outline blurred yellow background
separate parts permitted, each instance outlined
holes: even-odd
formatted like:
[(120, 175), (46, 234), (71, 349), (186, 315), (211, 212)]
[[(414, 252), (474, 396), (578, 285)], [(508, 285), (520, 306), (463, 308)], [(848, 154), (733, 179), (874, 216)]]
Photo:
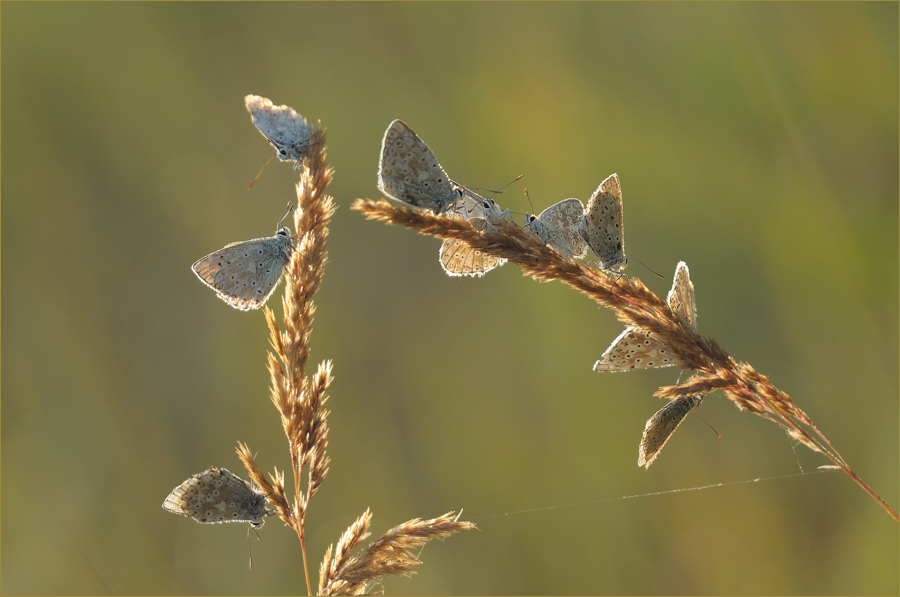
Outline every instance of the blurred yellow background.
[[(2, 593), (7, 594), (297, 594), (305, 591), (297, 537), (273, 518), (253, 543), (254, 569), (248, 570), (245, 525), (200, 525), (160, 508), (170, 489), (213, 464), (245, 476), (233, 447), (246, 440), (265, 471), (288, 466), (285, 438), (268, 396), (264, 315), (231, 309), (190, 272), (192, 262), (232, 241), (271, 235), (297, 180), (289, 166), (273, 161), (250, 191), (247, 186), (273, 151), (252, 125), (242, 97), (259, 93), (327, 126), (336, 202), (325, 281), (318, 295), (311, 365), (332, 358), (330, 473), (310, 508), (308, 548), (315, 579), (324, 550), (368, 507), (376, 536), (405, 520), (460, 510), (481, 528), (426, 547), (417, 577), (386, 581), (388, 594), (898, 594), (898, 524), (841, 472), (796, 476), (828, 463), (761, 418), (740, 412), (719, 393), (707, 397), (699, 411), (723, 438), (691, 415), (648, 472), (635, 466), (643, 424), (662, 404), (652, 392), (679, 379), (675, 368), (620, 375), (593, 373), (591, 366), (621, 329), (613, 314), (557, 283), (538, 284), (509, 264), (481, 279), (450, 279), (438, 267), (438, 241), (368, 220), (347, 208), (355, 197), (374, 197), (381, 136), (392, 119), (402, 118), (423, 137), (455, 181), (493, 189), (526, 174), (497, 200), (514, 211), (527, 212), (526, 186), (538, 210), (567, 197), (586, 199), (607, 175), (618, 172), (624, 191), (627, 254), (670, 278), (679, 259), (687, 261), (696, 290), (700, 332), (768, 376), (810, 416), (859, 475), (896, 508), (898, 491), (898, 12), (897, 3), (190, 3), (4, 3), (2, 9)], [(663, 296), (669, 287), (633, 260), (628, 271)], [(715, 484), (724, 487), (632, 499), (626, 497)], [(281, 287), (269, 304), (280, 312)]]

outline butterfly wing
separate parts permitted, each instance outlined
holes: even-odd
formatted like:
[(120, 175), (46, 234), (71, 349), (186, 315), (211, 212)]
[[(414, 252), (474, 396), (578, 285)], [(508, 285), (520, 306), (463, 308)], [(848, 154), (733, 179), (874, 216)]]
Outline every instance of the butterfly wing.
[(439, 253), (439, 260), (445, 272), (451, 276), (482, 276), (489, 271), (506, 263), (506, 259), (494, 256), (473, 248), (466, 242), (455, 239), (445, 239), (442, 244)]
[(280, 280), (285, 264), (289, 261), (292, 250), (289, 231), (283, 227), (275, 236), (255, 239), (230, 244), (217, 251), (198, 260), (192, 267), (198, 278), (216, 291), (217, 295), (228, 304), (240, 310), (258, 309), (268, 300)]
[(649, 468), (671, 436), (691, 410), (700, 404), (703, 398), (702, 394), (681, 396), (671, 401), (651, 417), (646, 423), (639, 449), (638, 465)]
[(430, 209), (439, 214), (464, 194), (461, 186), (451, 181), (428, 146), (410, 127), (400, 120), (394, 120), (386, 131), (383, 139), (378, 176), (378, 188), (386, 195), (394, 199), (417, 207)]
[(667, 297), (667, 302), (674, 313), (680, 317), (684, 324), (688, 326), (694, 333), (698, 333), (697, 320), (697, 312), (696, 308), (694, 288), (689, 275), (689, 269), (684, 261), (678, 263), (673, 281), (673, 285)]
[(594, 366), (594, 370), (600, 372), (624, 372), (637, 369), (658, 368), (676, 366), (679, 362), (672, 353), (656, 335), (639, 329), (635, 327), (628, 327), (614, 340)]
[[(538, 235), (544, 243), (549, 245), (563, 255), (568, 257), (583, 258), (586, 254), (588, 247), (581, 234), (582, 222), (582, 217), (584, 213), (584, 206), (579, 199), (572, 198), (560, 201), (541, 212), (536, 221), (540, 230)], [(534, 221), (531, 227), (534, 231)]]
[(609, 271), (620, 271), (625, 268), (628, 260), (624, 253), (624, 232), (622, 195), (619, 180), (615, 173), (604, 180), (589, 200), (583, 216), (584, 223), (581, 234), (600, 262), (601, 269)]

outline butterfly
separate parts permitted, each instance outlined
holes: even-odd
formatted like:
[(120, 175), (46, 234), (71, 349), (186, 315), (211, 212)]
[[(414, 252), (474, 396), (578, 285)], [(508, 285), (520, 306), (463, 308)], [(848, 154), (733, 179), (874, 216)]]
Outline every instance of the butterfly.
[(407, 125), (400, 120), (394, 120), (387, 129), (383, 138), (378, 175), (378, 188), (389, 197), (416, 207), (429, 209), (438, 214), (453, 206), (464, 194), (464, 188), (450, 179), (427, 144)]
[[(439, 260), (445, 272), (451, 276), (482, 276), (489, 271), (506, 263), (506, 259), (488, 254), (473, 248), (464, 241), (456, 239), (444, 239), (439, 252)], [(509, 216), (509, 209), (501, 211), (498, 205), (492, 200), (481, 196), (466, 188), (463, 196), (450, 211), (451, 216), (469, 221), (479, 231), (494, 231), (500, 220)]]
[(601, 183), (588, 202), (583, 215), (584, 224), (580, 231), (583, 239), (592, 250), (600, 263), (600, 268), (605, 271), (621, 271), (626, 267), (628, 260), (624, 253), (624, 236), (623, 207), (621, 187), (617, 174), (612, 174)]
[(233, 307), (242, 310), (257, 309), (264, 305), (273, 292), (281, 278), (284, 267), (289, 262), (293, 249), (290, 233), (286, 227), (281, 227), (274, 236), (232, 243), (200, 259), (191, 268), (202, 282), (217, 292), (217, 296)]
[(588, 246), (581, 234), (583, 223), (584, 206), (579, 199), (572, 198), (560, 201), (542, 211), (538, 217), (528, 213), (525, 218), (525, 225), (536, 234), (544, 244), (548, 244), (562, 255), (567, 257), (582, 258), (587, 254)]
[(672, 400), (650, 418), (646, 423), (639, 449), (638, 465), (647, 468), (652, 464), (668, 440), (691, 410), (700, 405), (704, 394), (693, 394), (678, 397)]
[(211, 467), (205, 471), (194, 475), (175, 488), (167, 497), (162, 505), (167, 511), (188, 516), (200, 523), (213, 524), (236, 522), (247, 522), (255, 528), (261, 528), (265, 521), (263, 517), (275, 513), (265, 508), (266, 496), (252, 487), (249, 483), (223, 468)]
[(287, 105), (275, 106), (271, 100), (257, 95), (246, 95), (245, 100), (245, 106), (250, 113), (254, 125), (266, 139), (276, 150), (276, 156), (281, 161), (289, 161), (294, 162), (294, 167), (296, 171), (308, 152), (309, 142), (313, 129), (301, 115)]
[[(644, 330), (636, 326), (629, 326), (614, 340), (594, 366), (595, 371), (623, 372), (638, 369), (666, 367), (682, 364), (668, 347), (656, 334)], [(697, 334), (697, 316), (693, 284), (690, 280), (688, 268), (684, 261), (678, 263), (673, 281), (673, 285), (667, 297), (668, 306), (690, 330)]]

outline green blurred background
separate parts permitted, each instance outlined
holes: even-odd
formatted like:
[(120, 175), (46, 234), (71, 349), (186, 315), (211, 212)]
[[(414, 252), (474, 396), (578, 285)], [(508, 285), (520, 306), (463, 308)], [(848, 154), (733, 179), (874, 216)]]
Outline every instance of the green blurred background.
[[(896, 509), (898, 500), (898, 12), (897, 3), (526, 3), (220, 3), (2, 3), (2, 593), (7, 594), (293, 594), (305, 592), (297, 538), (275, 519), (253, 541), (254, 570), (248, 570), (244, 525), (200, 525), (160, 509), (166, 493), (190, 475), (215, 464), (245, 475), (233, 449), (246, 440), (265, 470), (288, 465), (285, 439), (267, 391), (267, 332), (262, 313), (232, 310), (194, 277), (190, 263), (229, 242), (272, 234), (297, 179), (287, 164), (271, 163), (251, 191), (247, 186), (273, 151), (250, 123), (243, 95), (261, 94), (327, 126), (336, 202), (325, 281), (318, 295), (311, 364), (334, 359), (329, 475), (309, 515), (310, 568), (316, 571), (324, 551), (365, 508), (373, 509), (375, 535), (403, 521), (459, 509), (481, 529), (426, 547), (417, 577), (385, 582), (389, 594), (898, 594), (898, 524), (842, 473), (794, 476), (828, 463), (762, 419), (739, 411), (721, 395), (709, 396), (699, 411), (723, 438), (691, 415), (648, 472), (635, 466), (643, 424), (662, 404), (651, 392), (678, 379), (674, 369), (601, 376), (590, 367), (621, 329), (613, 314), (558, 283), (538, 284), (509, 264), (481, 279), (449, 279), (438, 266), (438, 241), (368, 220), (347, 208), (355, 197), (378, 197), (375, 182), (382, 131), (402, 117), (428, 142), (454, 180), (489, 188), (526, 176), (499, 198), (501, 205), (524, 213), (526, 186), (538, 210), (566, 197), (586, 199), (606, 176), (617, 171), (624, 187), (628, 254), (670, 277), (679, 259), (688, 262), (697, 293), (700, 331), (767, 375), (807, 413), (860, 475)], [(670, 286), (633, 261), (628, 271), (663, 296)], [(714, 484), (724, 487), (632, 499), (621, 498)], [(784, 475), (779, 481), (726, 484)]]

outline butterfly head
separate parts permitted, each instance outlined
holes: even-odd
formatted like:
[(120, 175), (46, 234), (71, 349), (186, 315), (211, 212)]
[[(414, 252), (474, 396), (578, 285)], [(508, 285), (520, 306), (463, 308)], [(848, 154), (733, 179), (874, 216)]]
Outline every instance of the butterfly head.
[(626, 267), (629, 261), (627, 256), (623, 256), (621, 262), (612, 266), (613, 267), (609, 268), (615, 271), (623, 271)]
[(465, 188), (454, 183), (454, 185), (449, 195), (444, 199), (435, 202), (432, 209), (434, 214), (437, 215), (454, 206), (459, 199), (462, 198), (465, 192)]

